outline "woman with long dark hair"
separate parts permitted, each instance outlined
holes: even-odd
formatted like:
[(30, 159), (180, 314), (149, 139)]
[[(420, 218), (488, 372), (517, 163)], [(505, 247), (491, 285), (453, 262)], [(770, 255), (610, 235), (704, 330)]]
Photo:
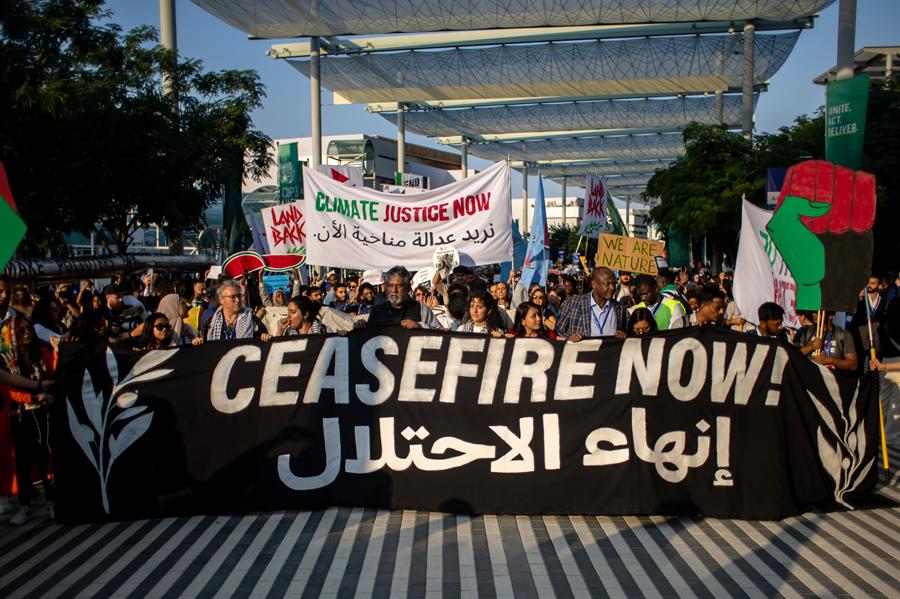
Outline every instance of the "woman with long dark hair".
[(312, 300), (305, 296), (295, 296), (288, 301), (288, 316), (278, 321), (276, 336), (295, 336), (315, 334), (326, 334), (327, 330), (318, 318), (322, 305), (318, 302)]
[(461, 332), (473, 332), (487, 334), (496, 337), (502, 337), (506, 331), (499, 313), (499, 309), (493, 297), (484, 289), (475, 289), (468, 298), (468, 311), (467, 318), (457, 330)]
[(516, 309), (514, 326), (513, 331), (514, 336), (521, 337), (549, 338), (548, 332), (544, 326), (542, 310), (539, 306), (531, 302), (522, 302)]
[(163, 349), (173, 346), (173, 339), (171, 323), (168, 317), (164, 314), (160, 312), (156, 312), (147, 317), (144, 322), (140, 336), (132, 339), (130, 343), (131, 349), (141, 352)]

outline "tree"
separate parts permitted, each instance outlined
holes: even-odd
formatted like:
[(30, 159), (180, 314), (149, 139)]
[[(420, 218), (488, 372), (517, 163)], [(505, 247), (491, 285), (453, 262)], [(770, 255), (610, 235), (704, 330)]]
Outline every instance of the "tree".
[(571, 256), (575, 251), (579, 243), (579, 238), (577, 234), (578, 226), (574, 225), (564, 225), (560, 224), (551, 226), (548, 231), (549, 235), (549, 255), (554, 261), (560, 250), (567, 256)]
[[(22, 215), (30, 227), (23, 248), (25, 252), (64, 251), (63, 235), (74, 230), (87, 234), (97, 228), (101, 242), (125, 253), (135, 230), (157, 222), (170, 238), (201, 227), (204, 208), (222, 196), (226, 185), (247, 176), (258, 178), (271, 166), (270, 139), (253, 128), (250, 114), (264, 99), (264, 89), (255, 71), (206, 72), (199, 60), (179, 60), (174, 53), (159, 46), (154, 29), (143, 27), (124, 34), (117, 26), (102, 22), (109, 17), (100, 0), (7, 0), (0, 7), (0, 74), (0, 160), (6, 164)], [(162, 73), (170, 73), (175, 92), (168, 97), (162, 90)]]
[[(719, 126), (690, 125), (684, 132), (685, 155), (654, 175), (648, 183), (644, 198), (660, 198), (661, 203), (651, 210), (650, 217), (664, 232), (673, 231), (697, 240), (706, 237), (719, 250), (734, 256), (740, 221), (740, 202), (742, 194), (758, 205), (764, 205), (766, 172), (768, 168), (786, 167), (808, 159), (825, 159), (824, 113), (821, 107), (813, 116), (799, 116), (790, 127), (782, 127), (777, 133), (756, 135), (751, 143)], [(896, 117), (900, 112), (900, 81), (873, 81), (870, 88), (862, 170), (875, 174), (878, 184), (878, 205), (874, 229), (875, 253), (873, 268), (877, 270), (896, 269), (900, 246), (900, 233), (896, 224), (900, 219), (900, 123)]]
[(698, 238), (704, 237), (733, 257), (736, 247), (736, 232), (740, 225), (740, 198), (745, 194), (750, 197), (764, 188), (764, 180), (756, 170), (752, 143), (742, 137), (731, 133), (723, 126), (707, 126), (693, 123), (684, 130), (685, 154), (665, 169), (656, 172), (647, 185), (644, 198), (660, 198), (662, 202), (651, 210), (650, 217), (664, 231), (672, 230)]
[(900, 107), (900, 79), (871, 82), (870, 87), (863, 154), (863, 170), (875, 174), (878, 187), (877, 196), (876, 218), (873, 230), (875, 244), (873, 266), (874, 271), (897, 271), (900, 254), (900, 183)]

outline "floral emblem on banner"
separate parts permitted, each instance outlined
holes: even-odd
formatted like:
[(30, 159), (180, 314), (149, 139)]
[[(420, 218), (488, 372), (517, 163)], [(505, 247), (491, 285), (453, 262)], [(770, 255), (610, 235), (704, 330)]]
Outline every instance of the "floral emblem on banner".
[(88, 419), (87, 423), (82, 422), (76, 414), (70, 400), (66, 402), (69, 426), (74, 438), (98, 474), (104, 511), (110, 513), (107, 485), (113, 464), (119, 456), (148, 430), (153, 418), (153, 413), (148, 411), (147, 406), (135, 406), (139, 394), (131, 389), (132, 385), (160, 378), (171, 373), (172, 369), (156, 368), (176, 354), (179, 350), (152, 351), (143, 356), (125, 376), (120, 379), (118, 364), (114, 353), (108, 347), (105, 354), (106, 368), (112, 382), (112, 387), (98, 390), (89, 370), (85, 369), (81, 393), (82, 403)]
[(835, 500), (846, 507), (853, 509), (844, 499), (845, 495), (853, 491), (860, 485), (875, 463), (875, 456), (864, 462), (867, 441), (864, 424), (865, 420), (860, 417), (858, 405), (859, 391), (859, 382), (856, 383), (848, 412), (845, 416), (840, 394), (834, 374), (820, 366), (823, 381), (829, 393), (829, 400), (837, 410), (841, 420), (835, 420), (831, 411), (811, 391), (807, 391), (824, 425), (817, 429), (817, 442), (820, 459), (825, 469), (835, 484)]

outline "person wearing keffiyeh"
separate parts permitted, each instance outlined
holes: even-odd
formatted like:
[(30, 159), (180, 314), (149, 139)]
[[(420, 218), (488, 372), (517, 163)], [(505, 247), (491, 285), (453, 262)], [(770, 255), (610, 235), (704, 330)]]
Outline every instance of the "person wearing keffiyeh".
[[(218, 290), (219, 306), (209, 321), (204, 337), (208, 341), (254, 338), (256, 324), (252, 310), (242, 305), (243, 296), (240, 285), (233, 281), (227, 281), (220, 286)], [(271, 337), (267, 334), (262, 334), (262, 338), (265, 342)]]

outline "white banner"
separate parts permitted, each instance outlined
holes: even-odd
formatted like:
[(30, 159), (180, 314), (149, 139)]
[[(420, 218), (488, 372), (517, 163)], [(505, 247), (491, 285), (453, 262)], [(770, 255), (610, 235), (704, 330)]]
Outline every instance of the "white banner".
[(295, 254), (306, 255), (305, 204), (302, 200), (287, 204), (279, 205), (260, 210), (269, 247), (269, 253), (274, 254)]
[(742, 221), (734, 277), (733, 294), (741, 315), (745, 320), (758, 324), (758, 307), (764, 302), (776, 302), (785, 310), (784, 326), (796, 328), (800, 326), (795, 307), (796, 295), (796, 285), (790, 272), (766, 230), (766, 226), (772, 214), (744, 200), (742, 204)]
[(608, 188), (605, 179), (594, 175), (586, 175), (584, 210), (578, 235), (597, 239), (601, 233), (607, 231), (608, 204), (609, 198)]
[(309, 168), (303, 168), (305, 196), (307, 200), (308, 259), (310, 263), (357, 269), (384, 269), (401, 264), (413, 271), (432, 266), (433, 255), (438, 246), (451, 245), (459, 251), (461, 265), (480, 265), (509, 261), (512, 255), (509, 166), (504, 162), (499, 162), (479, 174), (437, 189), (401, 196), (380, 192), (367, 188), (349, 188)]
[(346, 165), (318, 165), (317, 170), (334, 180), (349, 186), (360, 187), (364, 186), (362, 171), (359, 167)]

